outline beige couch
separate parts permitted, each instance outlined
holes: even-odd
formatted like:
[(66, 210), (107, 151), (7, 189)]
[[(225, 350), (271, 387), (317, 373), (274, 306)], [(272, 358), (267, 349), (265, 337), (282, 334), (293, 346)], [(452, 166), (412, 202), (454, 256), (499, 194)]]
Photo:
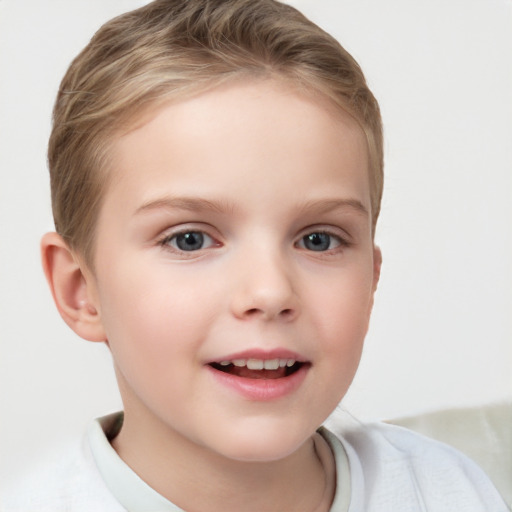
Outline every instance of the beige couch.
[(512, 510), (512, 403), (507, 403), (471, 408), (446, 410), (415, 416), (390, 420), (389, 423), (400, 425), (451, 445), (467, 455), (480, 465), (487, 473), (507, 503), (508, 507)]

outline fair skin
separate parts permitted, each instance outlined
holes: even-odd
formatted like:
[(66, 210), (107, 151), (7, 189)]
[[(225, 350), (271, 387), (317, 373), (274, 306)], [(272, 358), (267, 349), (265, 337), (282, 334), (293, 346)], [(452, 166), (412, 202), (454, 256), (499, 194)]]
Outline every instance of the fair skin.
[(349, 116), (325, 101), (297, 93), (281, 81), (261, 80), (230, 83), (183, 101), (166, 105), (113, 144), (113, 182), (106, 194), (97, 225), (93, 271), (54, 232), (43, 239), (43, 261), (56, 303), (64, 319), (82, 338), (109, 343), (125, 408), (125, 423), (113, 446), (121, 457), (151, 486), (183, 509), (207, 511), (299, 511), (328, 510), (332, 496), (324, 496), (326, 478), (311, 437), (344, 396), (357, 369), (380, 270), (380, 251), (373, 245), (367, 152), (363, 132)]

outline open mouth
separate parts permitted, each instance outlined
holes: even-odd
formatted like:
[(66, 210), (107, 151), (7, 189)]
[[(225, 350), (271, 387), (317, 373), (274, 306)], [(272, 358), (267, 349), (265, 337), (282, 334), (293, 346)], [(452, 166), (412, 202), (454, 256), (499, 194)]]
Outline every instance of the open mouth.
[(273, 359), (269, 360), (253, 359), (236, 359), (238, 360), (216, 362), (208, 363), (211, 367), (218, 371), (242, 378), (251, 379), (279, 379), (292, 375), (305, 365), (310, 363), (299, 362), (293, 359)]

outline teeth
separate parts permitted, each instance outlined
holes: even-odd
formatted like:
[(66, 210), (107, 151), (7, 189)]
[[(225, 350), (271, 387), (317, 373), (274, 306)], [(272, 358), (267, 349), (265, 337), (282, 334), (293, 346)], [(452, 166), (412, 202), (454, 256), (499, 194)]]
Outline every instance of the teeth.
[(262, 370), (264, 367), (264, 361), (262, 360), (252, 359), (248, 359), (247, 362), (247, 368), (251, 370)]
[(276, 370), (280, 368), (288, 367), (292, 367), (297, 361), (293, 359), (276, 358), (276, 359), (267, 360), (257, 359), (236, 359), (231, 361), (227, 360), (220, 361), (220, 366), (227, 366), (231, 364), (237, 367), (246, 367), (250, 370)]
[(265, 370), (275, 370), (279, 368), (279, 359), (275, 359), (271, 360), (268, 360), (264, 361), (264, 366)]

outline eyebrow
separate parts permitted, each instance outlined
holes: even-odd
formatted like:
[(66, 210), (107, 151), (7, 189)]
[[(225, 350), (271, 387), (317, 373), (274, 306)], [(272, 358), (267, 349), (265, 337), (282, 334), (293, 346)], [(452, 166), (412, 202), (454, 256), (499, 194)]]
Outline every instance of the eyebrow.
[(338, 210), (351, 210), (356, 213), (365, 216), (369, 216), (368, 209), (364, 206), (362, 202), (356, 199), (347, 199), (334, 198), (330, 199), (320, 199), (306, 202), (301, 206), (301, 210), (316, 214), (323, 214), (332, 212)]
[(190, 211), (212, 211), (218, 213), (223, 213), (232, 212), (235, 208), (233, 205), (225, 201), (211, 201), (206, 199), (193, 197), (165, 197), (152, 200), (145, 203), (135, 211), (135, 215), (137, 214), (160, 209), (178, 209)]
[[(191, 197), (165, 197), (148, 201), (141, 206), (135, 211), (135, 215), (155, 210), (164, 209), (177, 209), (198, 212), (211, 211), (222, 214), (235, 212), (236, 208), (232, 203), (226, 201), (208, 200), (203, 198)], [(299, 206), (300, 211), (316, 214), (323, 214), (338, 210), (351, 210), (361, 215), (368, 216), (369, 212), (362, 202), (356, 199), (347, 199), (333, 198), (331, 199), (321, 199), (308, 201)]]

